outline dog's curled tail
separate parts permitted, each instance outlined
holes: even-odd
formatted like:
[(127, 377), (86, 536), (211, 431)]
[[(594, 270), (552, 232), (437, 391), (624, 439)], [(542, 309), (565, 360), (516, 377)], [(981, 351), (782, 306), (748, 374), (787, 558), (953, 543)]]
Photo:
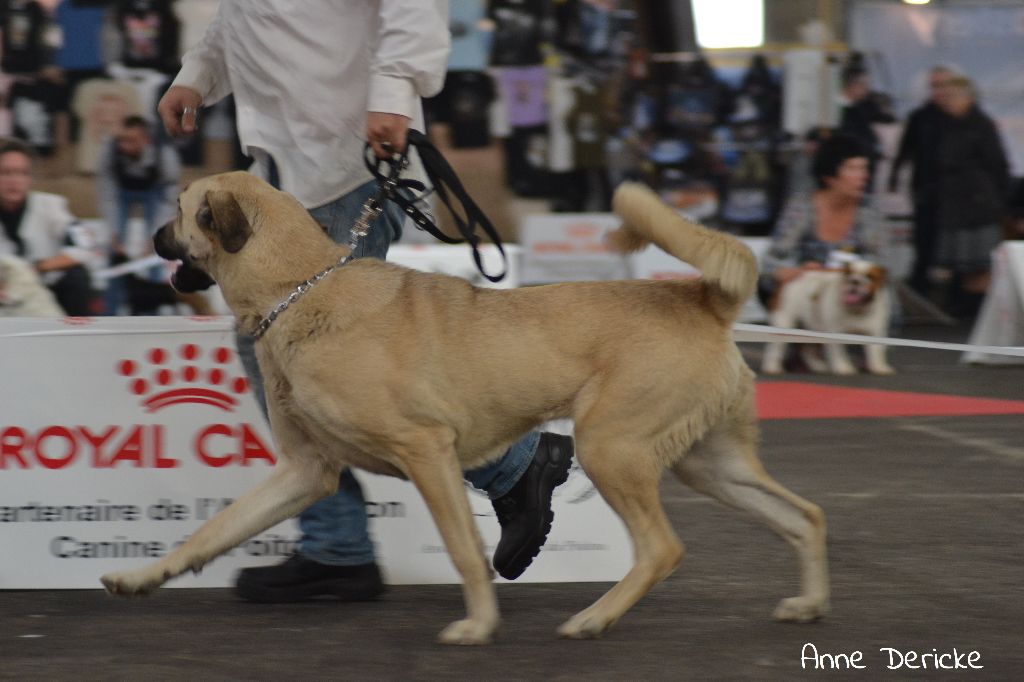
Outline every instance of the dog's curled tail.
[(719, 292), (723, 302), (722, 313), (734, 319), (743, 305), (755, 290), (757, 278), (757, 265), (755, 257), (748, 247), (729, 234), (706, 228), (686, 219), (664, 203), (650, 188), (638, 183), (624, 183), (616, 189), (613, 199), (613, 209), (624, 221), (622, 225), (608, 234), (606, 238), (611, 247), (622, 254), (637, 251), (649, 243), (653, 243), (668, 253), (692, 265), (701, 271), (703, 282)]

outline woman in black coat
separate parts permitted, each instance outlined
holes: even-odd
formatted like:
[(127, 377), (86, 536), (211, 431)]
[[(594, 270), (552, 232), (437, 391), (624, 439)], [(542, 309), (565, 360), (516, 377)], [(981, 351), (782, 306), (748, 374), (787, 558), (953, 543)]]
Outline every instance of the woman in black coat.
[(950, 269), (956, 274), (964, 293), (967, 309), (976, 308), (988, 287), (990, 279), (990, 254), (1002, 240), (1001, 220), (1004, 216), (1010, 181), (1007, 159), (995, 123), (977, 106), (973, 84), (967, 78), (954, 78), (939, 98), (938, 105), (947, 115), (943, 119), (934, 158), (936, 166), (934, 175), (938, 236), (935, 263)]

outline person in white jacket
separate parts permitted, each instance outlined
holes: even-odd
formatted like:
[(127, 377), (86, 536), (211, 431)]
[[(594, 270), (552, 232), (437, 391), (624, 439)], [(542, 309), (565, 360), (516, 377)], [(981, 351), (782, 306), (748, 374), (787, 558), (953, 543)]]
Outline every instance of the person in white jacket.
[[(232, 93), (235, 97), (238, 134), (244, 150), (256, 160), (253, 172), (296, 197), (339, 243), (345, 243), (363, 204), (377, 189), (362, 160), (367, 140), (380, 158), (404, 149), (410, 125), (422, 130), (421, 98), (436, 94), (443, 86), (450, 43), (446, 0), (223, 0), (203, 39), (183, 56), (182, 68), (157, 109), (171, 135), (190, 135), (196, 130), (196, 111)], [(242, 570), (235, 585), (242, 598), (265, 602), (288, 602), (328, 593), (345, 600), (373, 599), (384, 590), (368, 534), (365, 505), (359, 484), (348, 470), (342, 473), (338, 492), (314, 504), (299, 517), (303, 534), (298, 553), (280, 565)], [(530, 433), (494, 464), (467, 473), (467, 480), (490, 495), (503, 531), (492, 562), (503, 578), (518, 578), (537, 554), (550, 528), (550, 502), (553, 489), (566, 479), (572, 456), (572, 440), (564, 435)], [(400, 236), (403, 212), (390, 204), (357, 248), (355, 256), (385, 258), (390, 242)], [(239, 353), (258, 399), (265, 406), (252, 336), (238, 335)]]
[(72, 226), (75, 220), (70, 212), (65, 198), (54, 194), (32, 191), (32, 153), (29, 147), (16, 139), (0, 143), (0, 225), (0, 253), (19, 257), (32, 265), (44, 283), (53, 293), (62, 309), (70, 316), (88, 316), (94, 314), (94, 294), (87, 265), (91, 257), (91, 251), (75, 243)]

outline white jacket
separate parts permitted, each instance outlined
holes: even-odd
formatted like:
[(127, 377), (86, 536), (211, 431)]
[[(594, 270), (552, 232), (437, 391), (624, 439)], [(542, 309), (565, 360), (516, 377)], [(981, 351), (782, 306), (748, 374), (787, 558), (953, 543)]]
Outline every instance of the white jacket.
[(309, 209), (328, 203), (372, 179), (363, 164), (366, 111), (402, 114), (413, 119), (413, 127), (423, 130), (420, 98), (436, 94), (443, 87), (450, 43), (447, 0), (223, 0), (203, 39), (183, 56), (182, 67), (173, 84), (197, 90), (207, 106), (233, 92), (235, 98), (239, 136), (243, 147), (264, 163), (268, 153), (278, 165), (282, 187)]
[[(24, 253), (18, 254), (16, 244), (8, 238), (5, 231), (0, 230), (0, 254), (18, 255), (33, 264), (64, 253), (77, 262), (87, 264), (92, 254), (89, 250), (71, 243), (70, 228), (75, 219), (70, 212), (65, 197), (43, 192), (30, 192), (26, 200), (26, 206), (19, 230), (19, 234), (24, 246)], [(61, 272), (47, 272), (43, 278), (49, 285), (61, 276)]]

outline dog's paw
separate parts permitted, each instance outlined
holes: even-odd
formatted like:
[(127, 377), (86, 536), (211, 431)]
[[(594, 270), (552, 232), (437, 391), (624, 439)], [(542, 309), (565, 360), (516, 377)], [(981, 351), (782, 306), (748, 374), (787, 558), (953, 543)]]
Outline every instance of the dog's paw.
[(845, 364), (843, 365), (839, 365), (832, 368), (832, 374), (840, 376), (850, 376), (858, 374), (856, 367), (851, 364)]
[(439, 634), (438, 641), (443, 644), (456, 645), (482, 645), (491, 643), (496, 629), (496, 624), (492, 625), (468, 618), (451, 623)]
[(817, 374), (823, 374), (829, 372), (829, 366), (823, 359), (812, 351), (801, 353), (801, 357), (810, 371)]
[(868, 370), (871, 374), (881, 376), (891, 375), (895, 374), (894, 368), (887, 364), (876, 366), (869, 366)]
[(109, 594), (120, 596), (129, 597), (145, 595), (157, 588), (171, 576), (167, 575), (153, 575), (151, 571), (143, 569), (138, 571), (129, 571), (117, 572), (104, 575), (100, 579)]
[(613, 625), (615, 621), (606, 617), (602, 617), (587, 609), (577, 614), (560, 626), (557, 631), (558, 635), (564, 638), (577, 639), (591, 639), (600, 637)]
[(783, 373), (783, 369), (781, 365), (775, 364), (762, 365), (759, 373), (766, 375), (779, 375)]
[(808, 623), (818, 620), (828, 612), (828, 603), (813, 597), (800, 596), (783, 599), (776, 608), (773, 615), (777, 621), (788, 622)]

